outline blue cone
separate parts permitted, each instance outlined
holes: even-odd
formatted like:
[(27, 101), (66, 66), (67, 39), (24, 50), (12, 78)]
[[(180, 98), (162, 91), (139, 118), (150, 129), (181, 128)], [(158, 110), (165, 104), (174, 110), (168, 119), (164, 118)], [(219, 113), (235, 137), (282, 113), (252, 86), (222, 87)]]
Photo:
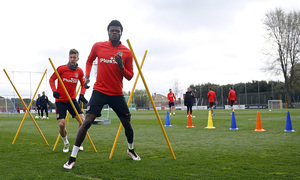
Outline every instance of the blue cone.
[(172, 127), (171, 123), (170, 125), (169, 111), (167, 111), (166, 118), (166, 124), (164, 126), (168, 127)]
[(286, 127), (286, 129), (282, 132), (295, 132), (295, 130), (293, 130), (291, 120), (289, 111), (287, 111)]
[(236, 122), (235, 118), (234, 111), (232, 111), (231, 125), (231, 128), (228, 130), (238, 130), (240, 129), (236, 127)]

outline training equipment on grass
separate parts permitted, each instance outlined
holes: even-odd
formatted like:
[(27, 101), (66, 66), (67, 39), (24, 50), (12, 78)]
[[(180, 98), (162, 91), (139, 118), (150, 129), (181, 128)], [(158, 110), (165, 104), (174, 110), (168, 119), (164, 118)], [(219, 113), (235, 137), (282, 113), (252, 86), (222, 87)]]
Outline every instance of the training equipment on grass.
[(213, 120), (212, 119), (211, 110), (209, 110), (208, 115), (208, 120), (207, 127), (204, 128), (209, 129), (214, 129), (217, 128), (213, 126)]
[(236, 125), (235, 114), (233, 110), (232, 112), (231, 124), (231, 128), (228, 130), (239, 130), (239, 127), (238, 129)]
[(172, 125), (170, 123), (169, 111), (167, 111), (166, 116), (166, 124), (163, 126), (168, 127), (172, 127)]
[[(146, 90), (149, 98), (151, 102), (152, 106), (154, 110), (158, 121), (163, 133), (168, 146), (170, 151), (173, 158), (173, 159), (177, 159), (176, 158), (173, 151), (170, 143), (164, 128), (162, 123), (155, 105), (151, 94), (147, 85), (145, 79), (141, 70), (141, 66), (139, 64), (137, 60), (134, 52), (129, 40), (127, 40), (128, 45), (130, 50), (131, 50), (132, 55), (140, 75)], [(121, 127), (121, 122), (119, 128), (115, 141), (110, 158), (111, 158), (112, 154), (114, 150), (115, 145), (118, 138), (118, 133), (119, 135), (122, 125)], [(133, 92), (134, 91), (130, 92), (133, 93)], [(128, 102), (130, 102), (129, 100)]]
[(195, 126), (194, 127), (192, 121), (192, 117), (189, 110), (188, 115), (188, 123), (186, 127), (187, 128), (194, 128)]
[[(72, 107), (75, 112), (77, 117), (79, 118), (80, 124), (82, 124), (82, 121), (78, 113), (76, 108), (75, 107), (71, 98), (68, 92), (67, 91), (66, 87), (64, 85), (62, 80), (55, 67), (51, 59), (49, 57), (49, 61), (53, 68), (53, 69), (55, 72), (58, 79), (66, 94)], [(86, 134), (95, 152), (97, 152), (97, 151), (88, 133), (88, 131)]]
[(286, 129), (282, 132), (295, 132), (297, 131), (293, 130), (291, 120), (289, 111), (287, 111), (286, 125)]
[(35, 120), (30, 112), (30, 108), (37, 92), (47, 71), (47, 68), (45, 71), (35, 92), (33, 97), (28, 107), (26, 105), (21, 96), (14, 85), (10, 78), (5, 69), (3, 69), (10, 82), (20, 99), (23, 104), (23, 105), (26, 109), (26, 112), (22, 120), (18, 130), (14, 139), (12, 143), (13, 144), (14, 144), (21, 128), (24, 122), (25, 118), (27, 115), (28, 112), (30, 116), (35, 125), (40, 133), (46, 144), (47, 145), (49, 145), (41, 130), (40, 129)]
[(262, 125), (259, 111), (257, 111), (256, 127), (257, 128), (253, 131), (266, 131), (266, 130), (262, 128)]

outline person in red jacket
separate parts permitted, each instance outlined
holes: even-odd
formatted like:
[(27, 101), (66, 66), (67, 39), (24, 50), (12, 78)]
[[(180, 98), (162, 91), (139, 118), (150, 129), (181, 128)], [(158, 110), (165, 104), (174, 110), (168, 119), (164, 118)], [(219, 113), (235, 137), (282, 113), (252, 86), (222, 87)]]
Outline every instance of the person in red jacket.
[(212, 88), (209, 88), (209, 91), (207, 95), (207, 98), (209, 102), (209, 106), (211, 110), (211, 115), (214, 115), (213, 106), (216, 102), (217, 103), (216, 95), (214, 91), (213, 92)]
[[(84, 96), (86, 90), (84, 86), (84, 82), (85, 82), (83, 70), (78, 66), (77, 62), (79, 59), (79, 52), (75, 49), (71, 49), (69, 53), (69, 62), (65, 65), (60, 66), (56, 69), (63, 82), (65, 87), (66, 87), (67, 91), (70, 96), (75, 107), (82, 121), (84, 121), (84, 117), (83, 112), (80, 107), (76, 100), (76, 88), (78, 81), (81, 83), (81, 90), (79, 98), (79, 102), (88, 103)], [(69, 142), (67, 136), (67, 131), (65, 127), (65, 119), (67, 111), (78, 121), (80, 128), (80, 121), (75, 112), (60, 82), (57, 80), (57, 89), (55, 83), (57, 76), (55, 71), (50, 78), (49, 83), (53, 92), (53, 95), (55, 99), (56, 116), (58, 121), (60, 134), (64, 142), (63, 152), (69, 152)], [(83, 150), (83, 147), (81, 145), (80, 150)]]
[(233, 105), (237, 99), (236, 94), (232, 87), (229, 87), (229, 93), (227, 101), (229, 101), (231, 107), (231, 111), (234, 111), (233, 106)]
[(95, 59), (97, 58), (97, 74), (96, 81), (93, 88), (93, 92), (88, 105), (88, 110), (86, 114), (85, 120), (80, 128), (78, 129), (77, 136), (70, 158), (64, 165), (64, 169), (72, 169), (75, 163), (78, 150), (85, 137), (88, 130), (94, 121), (96, 117), (100, 117), (103, 106), (107, 104), (113, 109), (119, 118), (125, 130), (125, 134), (127, 138), (128, 145), (127, 154), (130, 155), (133, 160), (141, 160), (141, 158), (135, 153), (133, 143), (134, 132), (131, 123), (131, 115), (123, 94), (123, 80), (124, 76), (127, 80), (131, 80), (133, 76), (133, 58), (130, 50), (122, 44), (120, 40), (123, 30), (121, 23), (116, 20), (112, 20), (107, 27), (109, 41), (95, 43), (92, 48), (86, 63), (86, 77), (85, 87), (89, 88), (88, 84), (90, 81), (90, 73)]
[(175, 107), (174, 100), (176, 103), (176, 98), (174, 92), (173, 94), (172, 89), (169, 89), (169, 94), (168, 92), (167, 98), (169, 101), (170, 116), (172, 114), (171, 111), (173, 111), (173, 115), (175, 115)]

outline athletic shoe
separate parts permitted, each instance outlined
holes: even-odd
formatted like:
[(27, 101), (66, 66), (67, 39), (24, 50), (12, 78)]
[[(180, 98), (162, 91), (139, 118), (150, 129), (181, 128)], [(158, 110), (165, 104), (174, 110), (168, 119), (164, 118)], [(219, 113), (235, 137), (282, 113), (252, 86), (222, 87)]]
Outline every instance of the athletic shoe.
[(214, 114), (215, 113), (210, 114), (213, 116)]
[(133, 160), (138, 161), (142, 159), (135, 153), (134, 149), (130, 150), (131, 149), (127, 149), (127, 154), (131, 156)]
[(175, 113), (172, 114), (175, 115)]
[(49, 119), (49, 117), (45, 118), (48, 119)]
[(81, 151), (85, 150), (84, 149), (83, 146), (80, 146), (79, 149)]
[(72, 169), (75, 163), (76, 159), (77, 158), (73, 157), (70, 156), (69, 160), (65, 163), (63, 167), (66, 169)]
[(69, 153), (69, 144), (64, 144), (63, 152), (67, 153), (68, 151)]
[(188, 114), (187, 117), (189, 117)]

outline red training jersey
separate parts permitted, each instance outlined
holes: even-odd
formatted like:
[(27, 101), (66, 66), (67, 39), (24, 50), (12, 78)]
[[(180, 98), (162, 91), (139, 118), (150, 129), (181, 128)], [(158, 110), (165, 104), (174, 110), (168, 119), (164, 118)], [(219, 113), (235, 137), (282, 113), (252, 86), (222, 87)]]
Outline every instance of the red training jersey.
[(236, 101), (237, 97), (236, 99), (236, 94), (234, 90), (231, 89), (229, 92), (228, 100), (232, 100)]
[(216, 100), (216, 95), (214, 91), (210, 90), (207, 95), (207, 98), (210, 103), (216, 102), (217, 98)]
[[(121, 44), (115, 47), (112, 45), (111, 41), (107, 41), (103, 42), (98, 42), (94, 44), (91, 51), (86, 63), (86, 76), (90, 76), (91, 69), (93, 65), (93, 61), (98, 57), (98, 62), (96, 82), (95, 83), (93, 89), (101, 92), (108, 95), (123, 95), (123, 77), (130, 81), (133, 76), (133, 66), (132, 62), (133, 60), (131, 52), (128, 48)], [(118, 65), (114, 58), (115, 55), (120, 55), (123, 60), (124, 69), (122, 70)]]
[[(76, 90), (77, 82), (80, 81), (81, 85), (81, 90), (80, 94), (85, 94), (86, 89), (84, 88), (84, 84), (85, 80), (83, 70), (80, 68), (79, 67), (75, 70), (70, 69), (68, 66), (69, 65), (62, 65), (57, 68), (57, 71), (63, 82), (72, 100), (76, 98)], [(68, 102), (69, 100), (60, 82), (58, 81), (57, 85), (57, 89), (55, 85), (55, 81), (57, 78), (57, 76), (55, 72), (54, 72), (50, 78), (49, 83), (51, 88), (53, 92), (57, 91), (61, 94), (60, 95), (59, 99), (54, 98), (56, 102)]]
[(176, 102), (176, 98), (174, 93), (172, 92), (170, 93), (168, 93), (167, 98), (169, 101), (169, 103), (173, 103), (175, 99)]

